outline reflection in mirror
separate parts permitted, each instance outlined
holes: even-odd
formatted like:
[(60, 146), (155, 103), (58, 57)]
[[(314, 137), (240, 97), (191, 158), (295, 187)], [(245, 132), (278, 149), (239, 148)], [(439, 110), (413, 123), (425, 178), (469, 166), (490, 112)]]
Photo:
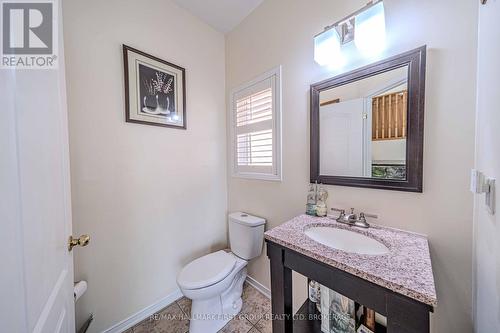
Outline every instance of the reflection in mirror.
[(374, 75), (364, 79), (321, 91), (319, 98), (320, 167), (320, 175), (376, 178), (381, 179), (406, 180), (407, 119), (408, 101), (408, 66), (404, 66)]

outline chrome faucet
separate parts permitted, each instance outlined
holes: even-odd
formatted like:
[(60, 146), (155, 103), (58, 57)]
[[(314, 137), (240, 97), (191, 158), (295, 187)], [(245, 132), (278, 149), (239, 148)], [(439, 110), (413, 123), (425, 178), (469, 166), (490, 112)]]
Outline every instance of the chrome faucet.
[(377, 218), (378, 218), (378, 216), (373, 214), (366, 214), (362, 212), (359, 213), (359, 218), (354, 212), (354, 208), (350, 208), (351, 212), (347, 215), (344, 209), (332, 208), (331, 209), (332, 211), (336, 211), (340, 213), (338, 217), (335, 219), (337, 222), (346, 224), (352, 226), (356, 226), (364, 228), (368, 228), (371, 226), (366, 222), (366, 217)]

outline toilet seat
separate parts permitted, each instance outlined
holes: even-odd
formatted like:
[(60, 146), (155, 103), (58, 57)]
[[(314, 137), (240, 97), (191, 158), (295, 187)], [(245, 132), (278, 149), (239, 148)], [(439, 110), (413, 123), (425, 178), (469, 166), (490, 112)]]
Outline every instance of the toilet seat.
[(237, 260), (233, 255), (222, 250), (201, 257), (194, 260), (183, 268), (179, 274), (177, 280), (178, 283), (181, 288), (191, 290), (203, 288), (213, 285), (221, 281), (229, 275), (236, 264)]

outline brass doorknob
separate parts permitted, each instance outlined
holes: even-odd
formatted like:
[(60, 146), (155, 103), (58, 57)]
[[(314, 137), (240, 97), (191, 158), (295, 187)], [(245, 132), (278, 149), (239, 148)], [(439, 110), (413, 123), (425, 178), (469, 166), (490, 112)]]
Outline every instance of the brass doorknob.
[(68, 242), (68, 251), (72, 251), (73, 247), (77, 246), (81, 246), (82, 247), (87, 246), (90, 241), (90, 236), (88, 235), (82, 235), (78, 238), (73, 238), (73, 236), (70, 236)]

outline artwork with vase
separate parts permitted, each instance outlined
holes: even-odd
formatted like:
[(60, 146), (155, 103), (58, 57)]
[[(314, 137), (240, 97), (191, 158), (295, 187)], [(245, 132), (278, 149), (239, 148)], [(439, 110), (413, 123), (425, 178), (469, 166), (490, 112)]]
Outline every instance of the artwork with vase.
[(140, 51), (124, 45), (123, 50), (124, 54), (125, 74), (126, 116), (126, 121), (145, 124), (186, 129), (185, 86), (185, 69)]

